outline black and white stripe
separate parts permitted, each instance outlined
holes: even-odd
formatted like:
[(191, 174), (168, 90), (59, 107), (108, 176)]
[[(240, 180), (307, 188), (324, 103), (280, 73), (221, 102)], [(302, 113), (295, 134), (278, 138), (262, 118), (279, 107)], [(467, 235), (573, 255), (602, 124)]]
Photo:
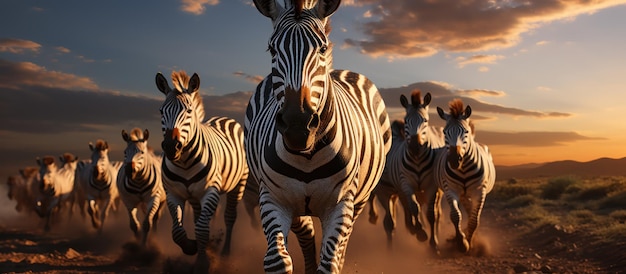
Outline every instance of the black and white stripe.
[(89, 142), (89, 147), (91, 151), (91, 157), (90, 161), (80, 162), (77, 174), (79, 176), (80, 190), (84, 196), (88, 212), (91, 218), (92, 226), (102, 232), (104, 222), (108, 215), (111, 209), (116, 210), (119, 199), (119, 193), (117, 187), (117, 175), (123, 163), (120, 161), (110, 161), (109, 156), (109, 147), (106, 141), (100, 139), (94, 144)]
[[(466, 252), (470, 250), (474, 233), (478, 226), (482, 209), (487, 195), (493, 188), (496, 177), (496, 172), (492, 157), (486, 145), (477, 143), (474, 139), (474, 127), (469, 119), (472, 107), (468, 106), (463, 110), (463, 103), (459, 98), (450, 102), (450, 113), (445, 113), (442, 108), (437, 108), (439, 116), (446, 121), (444, 132), (446, 147), (438, 156), (435, 163), (435, 177), (447, 200), (451, 210), (450, 217), (455, 227), (456, 235), (455, 240), (460, 251)], [(462, 229), (462, 215), (460, 206), (469, 214), (466, 231)]]
[[(122, 129), (122, 138), (127, 144), (124, 153), (124, 162), (118, 173), (117, 185), (120, 197), (127, 209), (131, 229), (137, 238), (145, 245), (148, 239), (148, 235), (151, 230), (155, 229), (162, 211), (166, 198), (165, 191), (163, 187), (161, 167), (162, 163), (162, 157), (155, 155), (153, 150), (148, 145), (149, 132), (146, 128), (145, 132), (138, 128), (133, 128), (130, 133)], [(142, 224), (139, 223), (137, 212), (141, 205), (145, 207), (141, 209), (145, 214)]]
[[(260, 187), (260, 207), (262, 223), (268, 245), (264, 263), (265, 273), (293, 273), (292, 260), (287, 249), (287, 236), (293, 224), (311, 216), (319, 217), (323, 231), (318, 268), (307, 268), (304, 272), (339, 273), (342, 268), (349, 238), (356, 220), (383, 172), (385, 156), (391, 144), (390, 126), (384, 103), (374, 84), (364, 76), (350, 71), (332, 69), (329, 17), (338, 7), (340, 1), (328, 0), (288, 3), (283, 8), (273, 0), (254, 0), (256, 7), (264, 15), (271, 18), (274, 28), (268, 47), (272, 57), (272, 73), (259, 84), (247, 107), (246, 116), (246, 146), (250, 170)], [(313, 238), (307, 240), (302, 236), (298, 239), (307, 246), (314, 245)]]
[[(159, 90), (167, 96), (160, 110), (164, 138), (162, 145), (165, 156), (162, 162), (163, 181), (167, 196), (167, 204), (173, 220), (172, 236), (174, 241), (180, 246), (185, 254), (191, 255), (198, 254), (195, 266), (198, 270), (208, 266), (207, 248), (209, 237), (209, 224), (214, 215), (220, 199), (220, 195), (226, 193), (227, 199), (225, 212), (226, 234), (222, 254), (226, 255), (230, 253), (232, 230), (237, 214), (237, 204), (241, 200), (248, 176), (248, 169), (245, 156), (243, 129), (234, 119), (223, 117), (213, 117), (204, 122), (204, 108), (199, 90), (200, 79), (196, 73), (191, 77), (182, 71), (171, 73), (175, 89), (170, 88), (167, 79), (159, 72), (156, 77), (156, 83)], [(196, 240), (189, 239), (182, 225), (186, 200), (191, 204), (194, 215)]]
[[(411, 102), (402, 94), (399, 101), (405, 109), (404, 121), (396, 121), (392, 127), (398, 128), (393, 133), (393, 143), (390, 151), (387, 155), (385, 170), (381, 179), (381, 186), (392, 185), (398, 192), (399, 198), (405, 210), (405, 222), (409, 231), (417, 236), (418, 241), (426, 241), (428, 237), (420, 220), (421, 216), (421, 207), (427, 205), (426, 216), (430, 226), (430, 244), (436, 252), (437, 246), (437, 234), (441, 209), (440, 203), (442, 196), (434, 177), (434, 164), (437, 153), (444, 145), (443, 133), (441, 129), (429, 125), (429, 106), (431, 99), (430, 93), (426, 94), (422, 100), (420, 90), (414, 90), (411, 95)], [(389, 241), (394, 227), (389, 225), (396, 222), (385, 221), (385, 228)], [(380, 197), (381, 203), (388, 203), (385, 199), (387, 195)]]

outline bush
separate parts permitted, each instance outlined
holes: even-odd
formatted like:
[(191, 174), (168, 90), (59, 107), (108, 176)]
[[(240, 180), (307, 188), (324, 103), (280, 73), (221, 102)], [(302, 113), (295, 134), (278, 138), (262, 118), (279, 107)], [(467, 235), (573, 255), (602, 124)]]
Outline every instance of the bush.
[(609, 216), (611, 218), (615, 220), (619, 223), (626, 224), (626, 210), (617, 210), (615, 211), (610, 213)]
[(579, 179), (571, 176), (565, 177), (559, 177), (549, 180), (547, 184), (542, 187), (541, 197), (544, 199), (554, 200), (559, 199), (562, 194), (564, 193), (567, 188), (578, 183)]
[(601, 201), (599, 205), (599, 209), (612, 209), (610, 208), (622, 209), (626, 208), (626, 192), (620, 192), (613, 195), (607, 197), (602, 200)]
[(535, 204), (537, 200), (535, 196), (530, 194), (526, 194), (526, 195), (517, 196), (513, 198), (510, 199), (506, 204), (507, 208), (518, 208), (528, 206)]
[(534, 189), (527, 185), (515, 184), (496, 184), (493, 189), (489, 195), (490, 198), (501, 200), (509, 200), (517, 197), (526, 195), (531, 194)]

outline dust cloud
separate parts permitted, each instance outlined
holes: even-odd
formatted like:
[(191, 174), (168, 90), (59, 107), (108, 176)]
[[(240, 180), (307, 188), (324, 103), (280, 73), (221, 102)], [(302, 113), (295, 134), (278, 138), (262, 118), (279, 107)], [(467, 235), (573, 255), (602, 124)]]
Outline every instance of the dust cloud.
[[(112, 211), (105, 222), (102, 235), (92, 228), (88, 215), (84, 219), (77, 211), (70, 217), (65, 215), (61, 216), (55, 221), (48, 236), (70, 240), (65, 244), (79, 252), (89, 252), (115, 258), (115, 264), (123, 266), (151, 267), (165, 273), (189, 273), (193, 267), (195, 256), (185, 256), (171, 238), (171, 218), (168, 210), (164, 207), (156, 232), (152, 232), (146, 248), (139, 245), (129, 227), (125, 205), (121, 204), (116, 212)], [(367, 207), (357, 221), (349, 243), (342, 273), (408, 273), (433, 273), (458, 272), (463, 271), (441, 262), (441, 258), (461, 258), (466, 255), (459, 255), (446, 240), (454, 234), (446, 211), (443, 215), (439, 239), (442, 255), (437, 259), (431, 251), (427, 242), (420, 242), (405, 229), (402, 218), (403, 213), (400, 208), (392, 248), (388, 247), (381, 214), (376, 225), (368, 223)], [(266, 248), (265, 238), (259, 223), (254, 223), (244, 209), (243, 202), (239, 203), (238, 218), (234, 228), (231, 252), (230, 257), (222, 257), (218, 255), (222, 248), (225, 231), (223, 218), (224, 198), (211, 224), (211, 241), (210, 245), (211, 273), (263, 273), (263, 259)], [(18, 230), (43, 231), (43, 220), (34, 214), (17, 213), (14, 208), (15, 203), (7, 199), (5, 186), (0, 188), (0, 226), (6, 229)], [(499, 249), (496, 244), (498, 235), (488, 217), (483, 217), (475, 242), (475, 247), (472, 256), (488, 256)], [(303, 273), (304, 263), (295, 235), (289, 234), (289, 251), (294, 261), (294, 273)], [(185, 216), (185, 227), (190, 237), (194, 237), (191, 212), (187, 210)], [(321, 239), (321, 231), (319, 221), (314, 217), (318, 252)]]

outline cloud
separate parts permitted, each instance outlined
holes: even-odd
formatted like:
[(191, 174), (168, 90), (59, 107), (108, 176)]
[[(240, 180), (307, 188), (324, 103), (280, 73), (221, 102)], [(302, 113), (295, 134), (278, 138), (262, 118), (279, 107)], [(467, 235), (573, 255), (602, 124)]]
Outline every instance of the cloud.
[(247, 74), (243, 72), (239, 71), (232, 73), (235, 75), (243, 78), (249, 82), (256, 84), (260, 83), (265, 77), (263, 76), (257, 75), (253, 75)]
[[(482, 89), (470, 89), (466, 90), (456, 89), (450, 84), (443, 82), (430, 81), (428, 82), (419, 82), (407, 86), (396, 88), (380, 88), (380, 92), (387, 107), (392, 113), (394, 108), (402, 108), (400, 101), (400, 95), (410, 96), (411, 92), (416, 89), (421, 90), (422, 94), (431, 93), (432, 97), (430, 108), (434, 109), (438, 106), (447, 110), (449, 101), (456, 98), (462, 99), (465, 105), (470, 105), (474, 111), (480, 112), (484, 114), (517, 116), (539, 118), (567, 118), (573, 115), (569, 113), (529, 110), (487, 103), (468, 96), (503, 96), (505, 92)], [(475, 116), (473, 113), (472, 118), (491, 119), (491, 117), (485, 116)], [(398, 116), (391, 119), (399, 118)]]
[(563, 146), (567, 144), (580, 141), (599, 140), (606, 140), (606, 138), (584, 136), (576, 132), (503, 132), (483, 131), (477, 130), (476, 134), (476, 138), (478, 142), (489, 144), (489, 146), (496, 145), (505, 145), (529, 147)]
[(206, 10), (205, 5), (213, 6), (217, 5), (221, 1), (217, 0), (182, 0), (182, 4), (181, 9), (182, 10), (186, 12), (191, 13), (195, 15), (199, 15), (203, 14), (205, 10)]
[(57, 46), (59, 47), (55, 47), (55, 50), (61, 53), (65, 53), (66, 54), (72, 52), (69, 49), (61, 46)]
[(373, 18), (365, 18), (360, 26), (367, 38), (363, 40), (345, 39), (346, 45), (358, 47), (362, 52), (374, 57), (383, 56), (398, 58), (430, 56), (440, 51), (469, 52), (508, 48), (518, 44), (523, 34), (555, 20), (572, 19), (579, 15), (592, 13), (596, 11), (625, 3), (625, 0), (606, 0), (588, 1), (572, 0), (550, 1), (543, 0), (511, 1), (459, 1), (445, 0), (441, 1), (421, 0), (360, 0), (358, 5), (366, 5), (372, 8), (366, 14), (371, 14)]
[(495, 64), (497, 60), (504, 59), (505, 57), (501, 55), (475, 55), (468, 58), (464, 57), (460, 57), (456, 58), (457, 63), (458, 61), (458, 66), (461, 68), (469, 64)]
[(99, 88), (91, 79), (57, 71), (50, 71), (36, 64), (29, 62), (13, 62), (0, 59), (0, 88), (17, 89), (21, 89), (33, 87), (37, 87), (58, 88), (75, 90), (79, 89), (90, 90), (95, 90)]
[(7, 52), (16, 54), (20, 54), (28, 52), (38, 53), (41, 48), (41, 45), (37, 43), (32, 41), (19, 39), (9, 38), (0, 38), (0, 52)]

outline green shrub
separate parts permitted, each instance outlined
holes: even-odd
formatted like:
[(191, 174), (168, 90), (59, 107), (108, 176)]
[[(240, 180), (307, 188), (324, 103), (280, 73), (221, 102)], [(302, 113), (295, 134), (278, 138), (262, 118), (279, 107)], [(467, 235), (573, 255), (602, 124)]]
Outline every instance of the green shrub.
[(527, 185), (515, 184), (496, 184), (493, 189), (489, 195), (489, 197), (493, 199), (504, 200), (509, 200), (513, 198), (530, 194), (533, 192), (533, 188)]

